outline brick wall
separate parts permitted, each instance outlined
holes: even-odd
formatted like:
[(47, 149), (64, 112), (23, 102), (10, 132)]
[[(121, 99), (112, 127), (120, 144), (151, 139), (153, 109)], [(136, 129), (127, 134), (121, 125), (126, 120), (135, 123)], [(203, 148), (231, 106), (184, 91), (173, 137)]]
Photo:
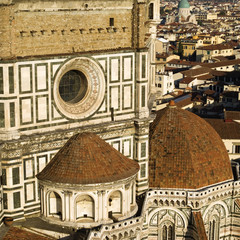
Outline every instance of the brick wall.
[[(33, 4), (20, 2), (18, 4), (0, 7), (0, 14), (3, 22), (0, 27), (2, 43), (0, 47), (0, 58), (13, 58), (17, 56), (30, 56), (45, 55), (68, 54), (74, 52), (80, 52), (133, 47), (133, 38), (140, 38), (138, 47), (144, 47), (144, 26), (145, 12), (143, 3), (133, 5), (133, 1), (110, 1), (109, 3), (104, 1), (92, 2), (75, 1), (72, 5), (59, 1), (55, 1), (51, 6), (46, 3), (37, 2)], [(133, 18), (133, 7), (138, 8), (136, 12), (140, 16)], [(114, 24), (110, 27), (110, 18), (114, 18)], [(133, 33), (133, 21), (136, 28), (136, 34)]]

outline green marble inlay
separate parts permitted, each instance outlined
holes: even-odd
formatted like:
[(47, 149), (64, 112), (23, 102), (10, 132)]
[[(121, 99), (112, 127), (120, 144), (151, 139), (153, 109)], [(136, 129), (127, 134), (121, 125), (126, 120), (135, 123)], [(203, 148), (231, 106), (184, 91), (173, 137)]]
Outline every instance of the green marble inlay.
[(2, 185), (7, 185), (7, 181), (5, 180), (7, 180), (6, 175), (6, 169), (2, 169)]
[(3, 207), (4, 209), (8, 209), (8, 204), (7, 193), (3, 193)]
[(9, 79), (9, 91), (10, 95), (12, 93), (14, 93), (14, 74), (13, 67), (9, 67), (8, 69)]
[(0, 67), (0, 94), (3, 94), (4, 93), (3, 88), (3, 67)]
[[(32, 66), (31, 64), (28, 64), (24, 65), (20, 65), (19, 68), (19, 87), (20, 93), (32, 93), (33, 90), (32, 85)], [(24, 81), (24, 79), (22, 75), (22, 71), (20, 70), (23, 68), (29, 68), (29, 78), (30, 76), (29, 81), (30, 89), (26, 90), (24, 90), (22, 89), (24, 84), (27, 84)]]
[(10, 125), (11, 127), (15, 127), (15, 103), (13, 102), (11, 103), (10, 104)]
[(146, 55), (142, 55), (142, 78), (146, 78)]
[(12, 171), (13, 181), (13, 185), (18, 184), (20, 183), (19, 172), (19, 167), (15, 167), (17, 168), (13, 168)]
[[(109, 71), (110, 83), (115, 83), (120, 82), (120, 57), (111, 57), (109, 58), (110, 60)], [(112, 79), (112, 64), (113, 60), (117, 60), (118, 63), (117, 66), (118, 64), (117, 68), (118, 66), (117, 72), (118, 70), (117, 75), (117, 79), (113, 80)]]
[[(24, 173), (24, 178), (25, 180), (30, 179), (35, 177), (35, 171), (34, 158), (25, 158), (27, 159), (23, 159)], [(30, 165), (29, 162), (27, 165), (27, 161), (28, 162), (31, 161)], [(28, 174), (31, 172), (31, 175)]]
[(141, 144), (141, 158), (147, 157), (146, 156), (146, 142), (142, 143)]
[(5, 126), (5, 120), (4, 107), (4, 103), (0, 103), (0, 128), (4, 128)]
[(141, 178), (145, 177), (146, 175), (146, 164), (141, 164), (140, 173)]
[(142, 92), (141, 90), (142, 94), (141, 97), (142, 95), (141, 102), (141, 107), (145, 107), (145, 103), (146, 105), (145, 100), (145, 86), (142, 86)]
[[(25, 199), (25, 203), (34, 202), (36, 198), (35, 193), (35, 182), (33, 181), (31, 182), (25, 183), (24, 185)], [(33, 185), (33, 198), (29, 200), (27, 198), (27, 185)]]
[(14, 209), (19, 208), (21, 205), (20, 196), (20, 192), (14, 192), (13, 195), (14, 205)]

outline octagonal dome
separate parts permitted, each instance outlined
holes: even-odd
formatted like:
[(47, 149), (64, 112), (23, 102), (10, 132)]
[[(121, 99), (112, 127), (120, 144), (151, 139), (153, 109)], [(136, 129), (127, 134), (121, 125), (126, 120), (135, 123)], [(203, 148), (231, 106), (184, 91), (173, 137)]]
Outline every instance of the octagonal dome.
[(149, 183), (150, 187), (190, 189), (196, 189), (219, 183), (224, 181), (233, 179), (229, 157), (223, 141), (217, 133), (207, 122), (196, 115), (190, 112), (176, 107), (173, 100), (166, 109), (160, 110), (151, 126), (150, 133), (150, 149), (149, 172)]
[(38, 180), (48, 181), (56, 183), (69, 184), (91, 184), (112, 182), (128, 178), (136, 174), (139, 169), (139, 165), (135, 161), (128, 158), (123, 155), (95, 134), (87, 132), (83, 133), (80, 133), (70, 138), (67, 142), (41, 172), (37, 176)]

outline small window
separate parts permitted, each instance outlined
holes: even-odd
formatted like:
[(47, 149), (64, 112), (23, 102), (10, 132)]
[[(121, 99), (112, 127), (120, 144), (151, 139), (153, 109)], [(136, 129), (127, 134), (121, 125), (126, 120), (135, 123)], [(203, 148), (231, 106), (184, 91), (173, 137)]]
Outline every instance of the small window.
[(114, 26), (114, 18), (110, 18), (109, 22), (110, 26)]
[(240, 153), (240, 145), (235, 145), (235, 153)]
[(211, 222), (210, 220), (209, 227), (209, 240), (212, 240), (219, 239), (219, 218), (216, 216), (214, 216), (214, 218)]
[(153, 3), (150, 3), (149, 6), (149, 19), (153, 19), (153, 11), (154, 7)]

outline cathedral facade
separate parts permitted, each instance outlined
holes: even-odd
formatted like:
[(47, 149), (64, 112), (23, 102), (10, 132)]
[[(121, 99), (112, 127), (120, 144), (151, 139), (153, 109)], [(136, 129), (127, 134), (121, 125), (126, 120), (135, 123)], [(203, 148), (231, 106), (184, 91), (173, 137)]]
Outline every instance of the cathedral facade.
[(137, 192), (140, 193), (148, 187), (147, 177), (149, 112), (148, 105), (148, 98), (154, 78), (154, 67), (151, 63), (151, 54), (155, 33), (155, 29), (159, 19), (159, 3), (152, 1), (57, 1), (7, 1), (3, 0), (0, 7), (1, 23), (0, 102), (1, 170), (2, 179), (1, 186), (2, 203), (0, 213), (0, 217), (10, 216), (17, 220), (40, 211), (40, 191), (35, 175), (41, 171), (55, 154), (72, 135), (83, 131), (94, 132), (99, 135), (123, 154), (140, 162), (141, 171), (138, 175), (138, 183)]
[(239, 180), (233, 180), (229, 158), (219, 136), (212, 130), (208, 131), (208, 125), (189, 113), (176, 108), (173, 103), (154, 119), (149, 113), (155, 84), (155, 56), (154, 43), (156, 36), (156, 27), (159, 22), (159, 1), (132, 0), (120, 1), (85, 1), (81, 0), (65, 1), (60, 0), (50, 1), (1, 0), (0, 13), (2, 20), (1, 26), (0, 83), (1, 190), (0, 220), (10, 216), (16, 221), (38, 214), (46, 221), (77, 229), (86, 228), (90, 229), (88, 239), (163, 239), (222, 239), (235, 240), (239, 237), (240, 185)]

